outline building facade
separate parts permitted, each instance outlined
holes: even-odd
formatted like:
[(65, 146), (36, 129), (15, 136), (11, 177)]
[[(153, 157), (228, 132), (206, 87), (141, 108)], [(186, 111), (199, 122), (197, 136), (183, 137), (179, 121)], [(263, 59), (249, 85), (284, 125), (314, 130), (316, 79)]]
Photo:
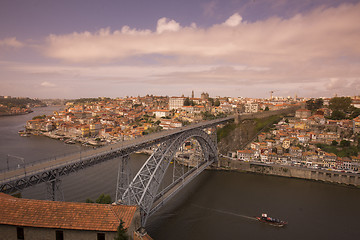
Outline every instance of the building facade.
[(183, 97), (170, 97), (169, 102), (169, 110), (175, 109), (175, 110), (183, 107), (184, 105), (185, 98)]
[(83, 240), (87, 239), (102, 240), (113, 240), (116, 235), (121, 219), (124, 223), (123, 226), (132, 240), (135, 233), (140, 227), (140, 214), (139, 210), (136, 206), (132, 206), (105, 204), (66, 202), (49, 201), (17, 198), (1, 193), (0, 194), (0, 239), (51, 240)]

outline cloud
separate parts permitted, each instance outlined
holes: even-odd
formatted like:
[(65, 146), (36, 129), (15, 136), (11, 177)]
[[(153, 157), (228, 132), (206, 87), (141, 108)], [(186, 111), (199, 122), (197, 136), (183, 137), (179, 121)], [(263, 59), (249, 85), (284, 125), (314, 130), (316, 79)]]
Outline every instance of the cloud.
[(168, 19), (164, 17), (160, 19), (159, 19), (157, 23), (157, 33), (161, 34), (162, 33), (166, 31), (175, 32), (179, 31), (181, 27), (180, 24), (173, 20)]
[(234, 14), (227, 19), (224, 23), (224, 25), (231, 26), (229, 27), (234, 27), (238, 26), (241, 22), (242, 21), (242, 17), (237, 13)]
[(278, 63), (300, 62), (335, 59), (341, 56), (358, 56), (360, 52), (360, 25), (352, 23), (360, 21), (360, 3), (356, 5), (342, 5), (337, 8), (317, 9), (305, 15), (297, 15), (289, 19), (283, 19), (275, 17), (262, 21), (240, 24), (243, 18), (237, 13), (228, 18), (225, 23), (207, 28), (187, 27), (181, 27), (178, 22), (165, 18), (158, 19), (156, 33), (149, 30), (136, 30), (126, 26), (119, 30), (112, 31), (108, 28), (93, 33), (89, 32), (75, 33), (64, 35), (50, 35), (47, 39), (47, 43), (44, 51), (48, 56), (70, 62), (81, 62), (110, 61), (136, 56), (143, 56), (154, 54), (166, 56), (187, 57), (191, 59), (195, 57), (200, 60), (210, 58), (235, 63), (242, 63), (248, 65), (270, 65)]
[(43, 88), (44, 87), (52, 88), (58, 86), (56, 84), (46, 81), (45, 81), (40, 84)]
[(20, 48), (24, 46), (24, 44), (19, 41), (14, 37), (12, 38), (6, 38), (1, 40), (0, 38), (0, 47), (2, 46), (7, 47)]
[[(355, 80), (360, 78), (360, 24), (353, 24), (360, 21), (360, 3), (357, 4), (344, 4), (337, 7), (323, 7), (287, 18), (272, 17), (265, 20), (254, 22), (248, 22), (243, 20), (240, 14), (236, 13), (231, 16), (224, 22), (205, 28), (197, 27), (195, 23), (188, 26), (182, 26), (174, 20), (166, 18), (159, 18), (155, 32), (148, 29), (136, 29), (125, 26), (118, 30), (113, 30), (105, 28), (95, 32), (84, 32), (61, 35), (51, 35), (47, 38), (43, 51), (46, 56), (71, 63), (76, 63), (80, 66), (91, 63), (102, 64), (111, 64), (115, 67), (104, 68), (100, 72), (92, 71), (97, 76), (103, 75), (109, 79), (146, 79), (151, 83), (169, 84), (173, 82), (190, 83), (197, 81), (201, 83), (218, 82), (229, 84), (237, 83), (246, 85), (263, 84), (275, 84), (294, 87), (304, 90), (301, 84), (305, 84), (314, 91), (335, 91), (340, 85), (341, 80), (351, 79), (345, 86), (344, 91), (349, 91)], [(145, 60), (132, 67), (114, 66), (120, 62), (128, 64), (133, 58)], [(86, 68), (82, 73), (91, 76), (91, 70)]]
[(344, 87), (344, 85), (347, 85), (347, 80), (336, 78), (330, 78), (326, 84), (326, 86), (325, 84), (327, 90), (334, 90)]

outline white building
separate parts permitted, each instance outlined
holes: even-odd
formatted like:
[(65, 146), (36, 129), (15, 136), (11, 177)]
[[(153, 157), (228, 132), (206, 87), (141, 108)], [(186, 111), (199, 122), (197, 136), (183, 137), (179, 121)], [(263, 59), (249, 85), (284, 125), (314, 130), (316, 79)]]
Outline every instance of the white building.
[(185, 98), (183, 97), (170, 97), (169, 102), (169, 110), (181, 108), (185, 105), (184, 104)]
[(257, 103), (249, 103), (245, 104), (245, 112), (248, 113), (255, 113), (259, 111), (259, 104)]
[(166, 117), (170, 116), (170, 114), (169, 110), (155, 110), (154, 112), (155, 116), (157, 119), (162, 117)]

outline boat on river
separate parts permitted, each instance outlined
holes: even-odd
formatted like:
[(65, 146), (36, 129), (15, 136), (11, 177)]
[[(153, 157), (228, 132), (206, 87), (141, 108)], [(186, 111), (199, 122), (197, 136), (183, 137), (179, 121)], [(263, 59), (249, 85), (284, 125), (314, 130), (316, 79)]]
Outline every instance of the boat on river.
[(286, 225), (288, 224), (286, 223), (288, 222), (284, 221), (270, 217), (268, 217), (266, 213), (263, 213), (261, 217), (256, 217), (257, 220), (261, 222), (266, 223), (273, 226), (282, 227)]

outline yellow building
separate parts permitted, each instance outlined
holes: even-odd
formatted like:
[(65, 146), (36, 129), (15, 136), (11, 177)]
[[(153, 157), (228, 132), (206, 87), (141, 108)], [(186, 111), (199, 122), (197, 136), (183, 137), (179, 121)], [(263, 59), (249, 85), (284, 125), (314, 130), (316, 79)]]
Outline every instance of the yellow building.
[(294, 127), (294, 128), (303, 130), (308, 128), (307, 127), (307, 126), (305, 122), (295, 122)]
[(90, 126), (88, 125), (83, 125), (81, 128), (82, 137), (86, 137), (90, 136)]

